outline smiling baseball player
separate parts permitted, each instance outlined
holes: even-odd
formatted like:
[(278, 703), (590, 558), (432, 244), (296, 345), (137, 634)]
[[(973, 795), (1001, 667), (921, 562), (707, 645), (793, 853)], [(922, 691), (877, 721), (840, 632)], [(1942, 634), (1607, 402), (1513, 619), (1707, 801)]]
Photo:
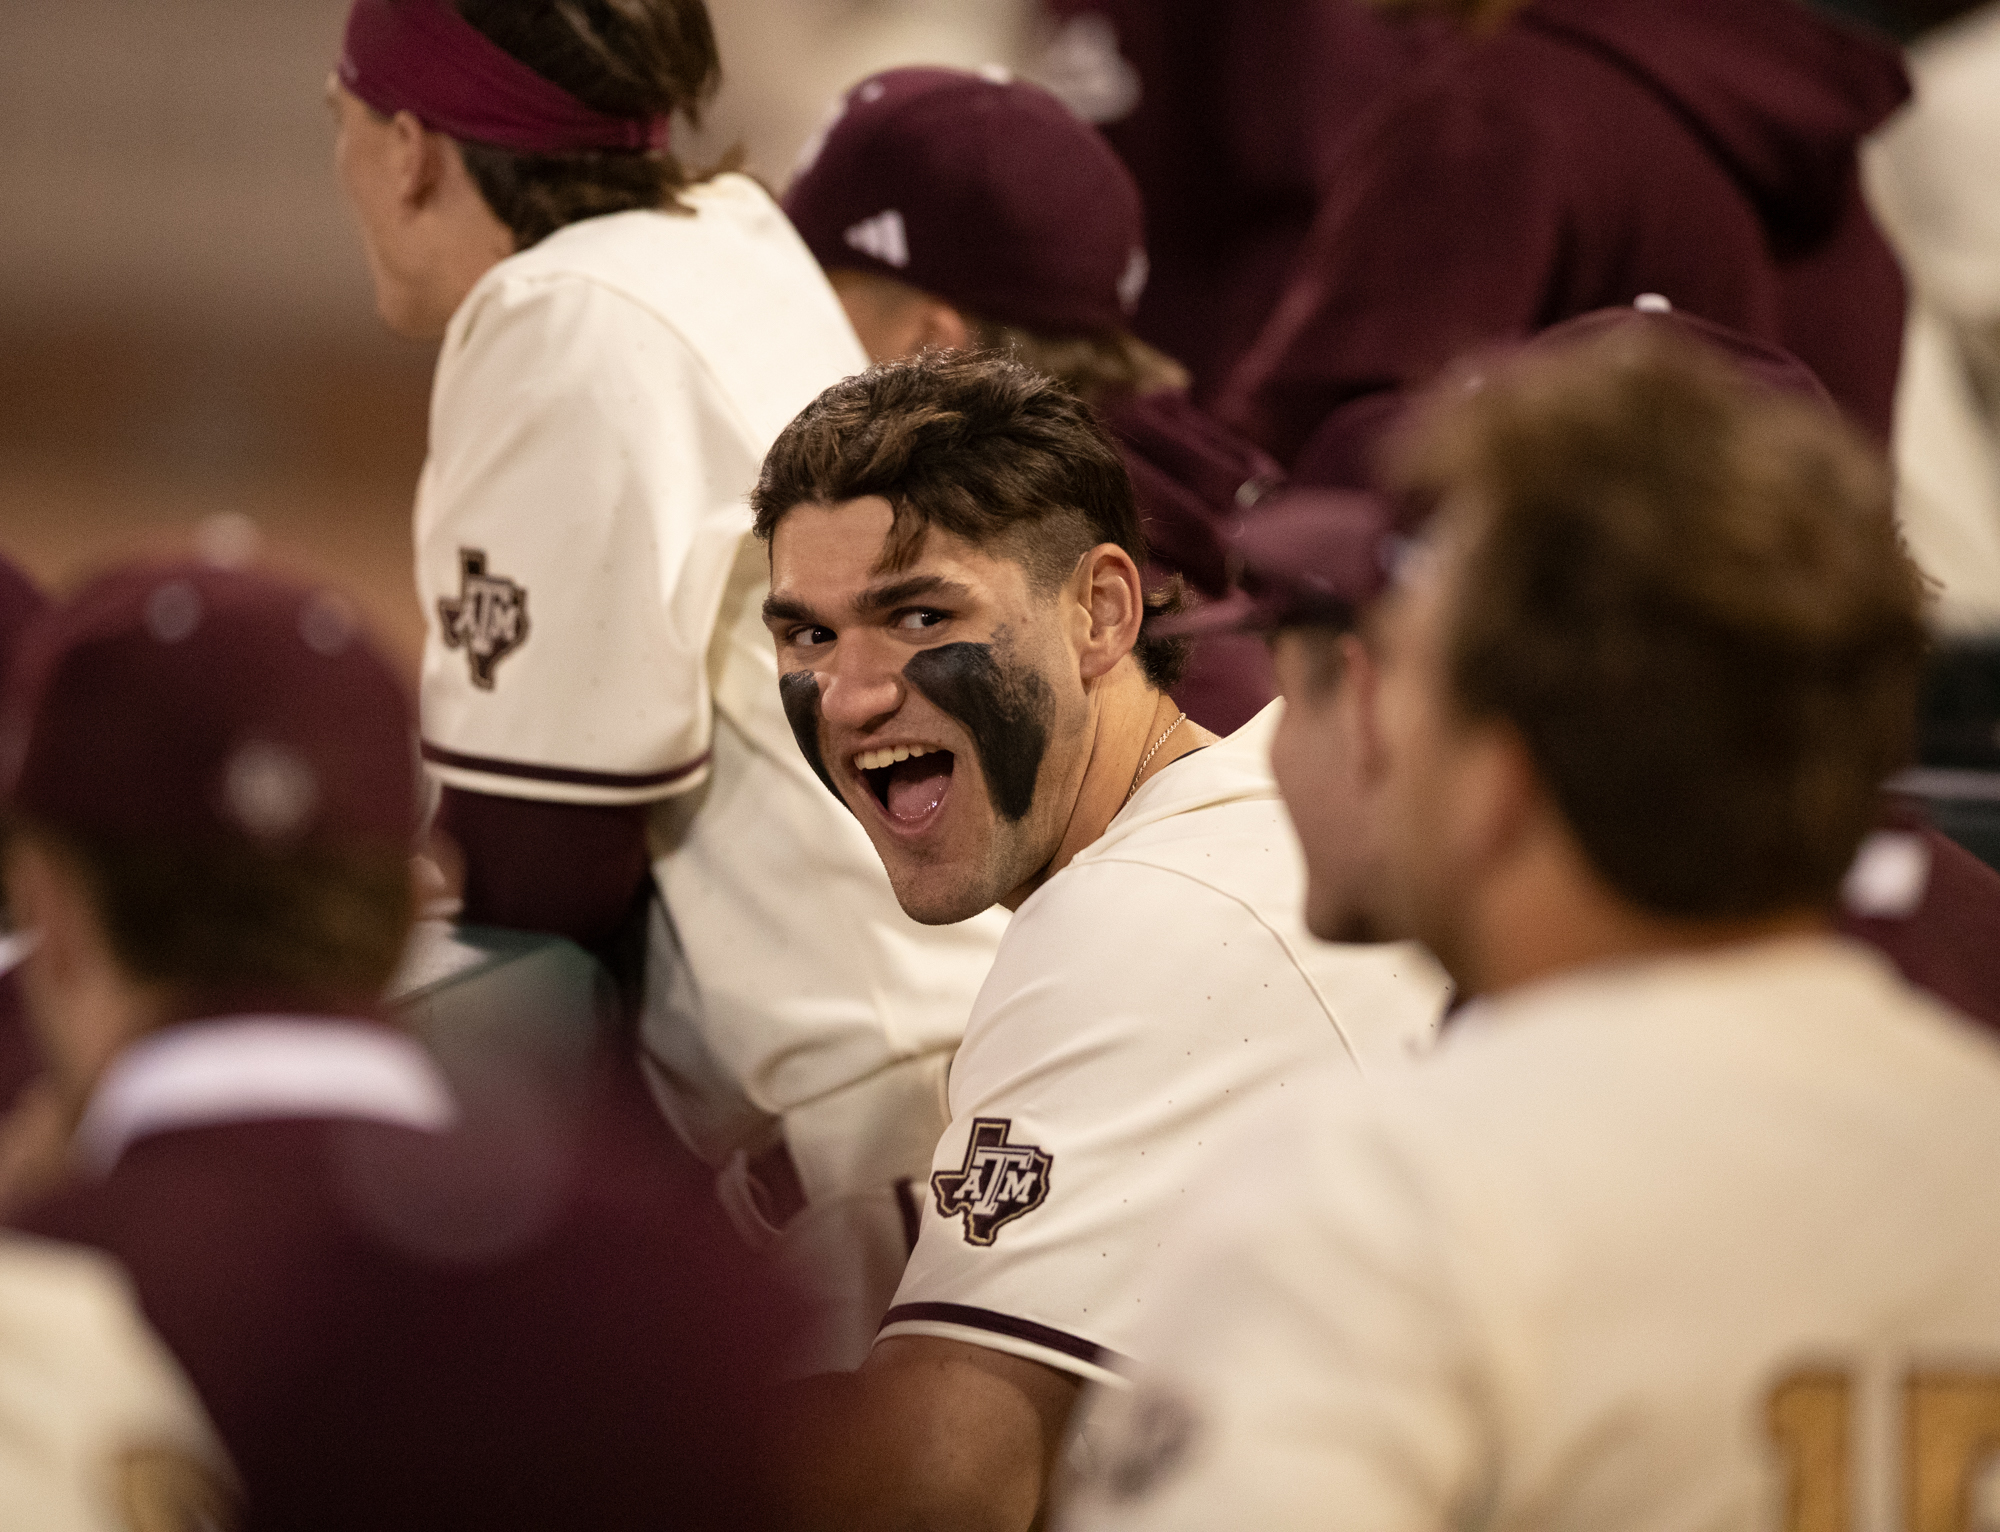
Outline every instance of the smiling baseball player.
[[(1146, 1318), (1139, 1386), (1093, 1400), (1088, 1457), (1061, 1525), (1072, 1529), (1433, 1529), (1971, 1528), (2000, 1434), (2000, 1054), (1989, 1037), (1829, 930), (1840, 880), (1909, 741), (1923, 638), (1919, 578), (1898, 542), (1881, 464), (1829, 410), (1762, 389), (1683, 338), (1630, 327), (1450, 377), (1400, 451), (1399, 488), (1441, 511), (1381, 629), (1378, 920), (1427, 942), (1471, 996), (1437, 1050), (1377, 1090), (1280, 1108), (1193, 1199)], [(1291, 709), (1277, 774), (1289, 802), (1311, 802), (1339, 748), (1340, 715), (1310, 701), (1325, 684), (1280, 658)]]
[(1316, 945), (1299, 923), (1302, 864), (1266, 764), (1272, 712), (1222, 741), (1188, 722), (1169, 698), (1180, 642), (1149, 632), (1138, 516), (1118, 451), (1086, 408), (1051, 381), (1004, 357), (936, 354), (875, 369), (824, 393), (773, 446), (754, 500), (773, 566), (767, 614), (801, 751), (873, 840), (904, 908), (922, 922), (955, 922), (997, 903), (1016, 911), (950, 1074), (951, 1125), (936, 1149), (915, 1251), (875, 1348), (859, 1374), (812, 1383), (802, 1400), (803, 1498), (823, 1525), (1027, 1528), (1039, 1514), (1050, 1457), (1081, 1382), (1105, 1377), (1135, 1342), (1154, 1256), (1210, 1150), (1227, 1129), (1324, 1075), (1394, 1066), (1430, 1032), (1443, 986), (1412, 949)]

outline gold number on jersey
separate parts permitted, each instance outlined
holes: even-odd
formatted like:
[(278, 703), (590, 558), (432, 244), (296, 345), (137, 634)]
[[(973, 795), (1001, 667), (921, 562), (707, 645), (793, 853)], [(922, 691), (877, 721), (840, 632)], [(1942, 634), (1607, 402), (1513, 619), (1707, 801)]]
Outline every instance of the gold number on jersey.
[(1775, 1388), (1767, 1404), (1767, 1428), (1787, 1460), (1788, 1486), (1784, 1532), (1850, 1532), (1848, 1450), (1852, 1383), (1843, 1372), (1821, 1370), (1798, 1373)]
[[(2000, 1455), (2000, 1374), (1919, 1370), (1905, 1380), (1903, 1403), (1903, 1464), (1904, 1532), (1974, 1532), (1974, 1489), (1980, 1476)], [(1774, 1389), (1767, 1404), (1767, 1427), (1787, 1463), (1784, 1532), (1851, 1532), (1851, 1477), (1849, 1462), (1853, 1385), (1848, 1373), (1817, 1368), (1793, 1375)]]
[(1973, 1494), (1979, 1475), (2000, 1451), (2000, 1376), (1937, 1372), (1913, 1374), (1905, 1383), (1905, 1495), (1907, 1532), (1973, 1532)]

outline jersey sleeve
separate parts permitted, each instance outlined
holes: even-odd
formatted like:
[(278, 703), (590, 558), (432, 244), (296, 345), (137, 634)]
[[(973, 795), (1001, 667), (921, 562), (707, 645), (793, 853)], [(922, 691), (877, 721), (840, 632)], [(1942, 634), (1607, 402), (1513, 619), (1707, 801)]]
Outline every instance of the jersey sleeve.
[(1334, 1506), (1340, 1527), (1358, 1532), (1429, 1532), (1464, 1522), (1491, 1459), (1482, 1386), (1460, 1289), (1411, 1171), (1364, 1117), (1325, 1129), (1326, 1107), (1283, 1112), (1225, 1156), (1159, 1257), (1160, 1275), (1142, 1332), (1148, 1362), (1129, 1369), (1129, 1387), (1095, 1389), (1082, 1404), (1059, 1526), (1071, 1532), (1252, 1526), (1272, 1532), (1324, 1527)]
[(949, 1093), (952, 1122), (936, 1148), (929, 1185), (913, 1188), (922, 1200), (916, 1245), (881, 1334), (935, 1336), (1009, 1352), (1088, 1379), (1114, 1377), (1145, 1308), (1144, 1290), (1160, 1245), (1182, 1213), (1210, 1149), (1254, 1103), (1341, 1062), (1324, 1007), (1274, 935), (1231, 897), (1177, 874), (1148, 866), (1075, 865), (1015, 915), (952, 1066)]
[(543, 275), (506, 280), (476, 293), (446, 339), (432, 410), (432, 444), (418, 497), (417, 580), (427, 623), (421, 701), (424, 757), (449, 785), (508, 797), (600, 804), (647, 802), (698, 785), (705, 774), (711, 727), (708, 645), (730, 568), (751, 523), (746, 501), (759, 456), (699, 359), (670, 325), (621, 294), (579, 276)]

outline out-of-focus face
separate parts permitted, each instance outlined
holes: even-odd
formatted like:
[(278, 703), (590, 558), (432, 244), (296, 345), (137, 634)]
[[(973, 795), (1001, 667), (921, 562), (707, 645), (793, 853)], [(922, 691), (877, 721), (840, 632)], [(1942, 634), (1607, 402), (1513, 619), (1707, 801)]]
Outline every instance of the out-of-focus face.
[(1375, 711), (1382, 752), (1382, 782), (1375, 800), (1381, 859), (1375, 906), (1387, 932), (1422, 940), (1461, 983), (1468, 972), (1467, 922), (1479, 880), (1485, 875), (1513, 781), (1498, 727), (1467, 719), (1456, 704), (1449, 680), (1449, 641), (1467, 518), (1453, 518), (1409, 561), (1399, 589), (1386, 600), (1380, 631), (1380, 678)]
[(1379, 873), (1380, 851), (1376, 824), (1381, 758), (1371, 714), (1376, 686), (1375, 663), (1358, 637), (1289, 629), (1276, 635), (1272, 648), (1274, 672), (1284, 705), (1270, 749), (1273, 771), (1304, 851), (1307, 866), (1306, 925), (1315, 936), (1336, 941), (1368, 941), (1387, 936), (1371, 903)]
[(772, 581), (766, 616), (776, 644), (785, 707), (803, 752), (867, 830), (906, 913), (929, 925), (964, 920), (1024, 889), (1060, 847), (1085, 772), (1090, 711), (1078, 658), (1090, 615), (1067, 589), (1038, 595), (1021, 564), (933, 528), (909, 567), (887, 572), (879, 567), (893, 515), (885, 499), (868, 497), (833, 506), (799, 505), (780, 520), (771, 541)]
[(36, 931), (38, 941), (19, 971), (26, 1010), (44, 1063), (64, 1099), (80, 1103), (117, 1050), (127, 1041), (130, 1017), (121, 1001), (130, 988), (110, 955), (101, 923), (80, 872), (60, 854), (30, 835), (16, 835), (0, 860), (9, 908), (24, 930)]
[(970, 328), (958, 311), (942, 300), (878, 273), (838, 268), (827, 275), (870, 362), (879, 363), (913, 357), (926, 350), (965, 349), (972, 341)]
[(443, 335), (454, 312), (483, 273), (514, 250), (513, 234), (492, 214), (465, 168), (456, 143), (429, 131), (408, 111), (384, 118), (330, 78), (325, 96), (335, 124), (335, 173), (359, 229), (381, 319), (395, 334), (429, 340)]
[(335, 166), (337, 179), (356, 221), (375, 291), (378, 313), (388, 327), (400, 334), (417, 333), (410, 327), (418, 322), (416, 292), (405, 272), (407, 261), (398, 236), (404, 221), (399, 215), (401, 195), (397, 164), (397, 139), (394, 124), (369, 110), (365, 105), (330, 77), (325, 93), (335, 127)]

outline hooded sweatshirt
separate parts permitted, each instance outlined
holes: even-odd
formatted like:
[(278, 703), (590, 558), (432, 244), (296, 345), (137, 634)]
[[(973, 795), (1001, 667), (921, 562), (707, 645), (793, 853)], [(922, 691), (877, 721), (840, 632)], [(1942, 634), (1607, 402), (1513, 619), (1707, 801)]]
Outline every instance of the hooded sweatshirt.
[(1144, 196), (1151, 275), (1133, 326), (1139, 335), (1189, 368), (1197, 401), (1207, 404), (1255, 338), (1308, 234), (1327, 175), (1343, 143), (1375, 103), (1421, 58), (1431, 28), (1395, 24), (1361, 0), (1048, 0), (1057, 30), (1034, 75), (1100, 128), (1131, 170)]
[(1217, 403), (1219, 412), (1313, 482), (1360, 485), (1370, 477), (1373, 440), (1393, 413), (1393, 393), (1419, 385), (1464, 350), (1522, 339), (1562, 319), (1657, 292), (1681, 309), (1784, 346), (1809, 363), (1852, 416), (1887, 439), (1905, 305), (1899, 271), (1859, 196), (1856, 144), (1909, 93), (1898, 50), (1786, 0), (1533, 0), (1499, 29), (1445, 46), (1384, 100), (1350, 143), (1289, 288)]
[[(1255, 446), (1219, 424), (1179, 390), (1164, 390), (1141, 396), (1119, 396), (1098, 402), (1097, 411), (1118, 442), (1140, 508), (1150, 559), (1143, 576), (1149, 591), (1180, 575), (1192, 600), (1223, 597), (1231, 588), (1228, 537), (1231, 528), (1284, 477), (1277, 464)], [(1193, 645), (1185, 675), (1170, 689), (1176, 702), (1196, 722), (1218, 734), (1234, 734), (1268, 704), (1276, 691), (1269, 655), (1261, 637), (1220, 632), (1200, 638)]]

